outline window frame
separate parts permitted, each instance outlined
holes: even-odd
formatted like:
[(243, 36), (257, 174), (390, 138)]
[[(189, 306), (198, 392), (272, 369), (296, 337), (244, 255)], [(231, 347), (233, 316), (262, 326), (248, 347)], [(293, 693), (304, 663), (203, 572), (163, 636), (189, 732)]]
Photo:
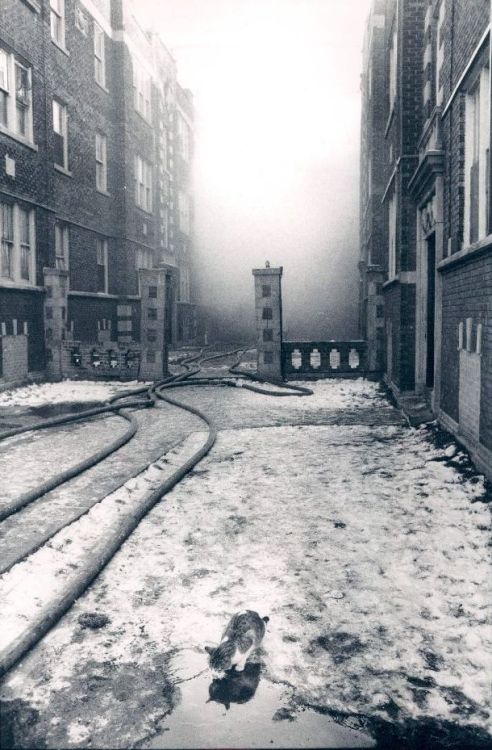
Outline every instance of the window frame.
[[(66, 45), (65, 0), (50, 0), (50, 28), (51, 38), (54, 43), (65, 51)], [(59, 35), (57, 32), (57, 27), (59, 30)]]
[(490, 70), (488, 58), (482, 57), (471, 73), (463, 88), (465, 98), (464, 143), (464, 182), (463, 213), (464, 219), (462, 241), (462, 247), (467, 247), (485, 238), (490, 231), (489, 222), (489, 168), (491, 140), (490, 123)]
[(95, 150), (96, 172), (96, 189), (102, 193), (107, 194), (108, 190), (108, 176), (107, 153), (107, 136), (100, 132), (96, 132), (95, 137)]
[[(33, 139), (33, 109), (32, 86), (32, 66), (26, 64), (12, 52), (7, 51), (4, 47), (0, 47), (0, 60), (4, 61), (0, 68), (6, 78), (0, 86), (2, 94), (4, 116), (0, 121), (0, 131), (5, 133), (24, 143), (34, 146)], [(22, 70), (26, 74), (25, 87), (25, 92), (22, 98), (19, 94), (20, 89), (17, 85), (18, 79), (18, 70)], [(19, 127), (19, 121), (18, 116), (20, 106), (25, 119), (25, 129), (24, 133)]]
[[(55, 220), (55, 267), (60, 270), (69, 271), (70, 265), (70, 245), (69, 226), (66, 222)], [(60, 237), (61, 242), (57, 242)]]
[[(98, 293), (108, 294), (109, 284), (108, 250), (108, 239), (98, 237), (96, 240), (96, 285)], [(100, 288), (99, 277), (99, 270), (102, 266), (103, 270), (103, 289)]]
[[(66, 171), (69, 169), (68, 162), (68, 114), (67, 107), (61, 100), (56, 97), (53, 97), (52, 104), (52, 120), (53, 132), (55, 136), (58, 135), (63, 139), (63, 159), (64, 163), (62, 164), (56, 161), (56, 149), (54, 149), (54, 166)], [(61, 132), (58, 132), (55, 128), (55, 104), (60, 110), (60, 124)]]
[[(17, 285), (29, 287), (36, 286), (36, 250), (35, 209), (27, 207), (18, 203), (11, 203), (0, 201), (0, 286)], [(4, 275), (3, 270), (3, 251), (5, 242), (9, 244), (9, 275)], [(28, 277), (23, 276), (22, 249), (28, 247)], [(10, 214), (10, 228), (11, 232), (8, 238), (4, 235), (5, 227), (5, 217), (7, 210)], [(28, 235), (21, 236), (21, 215), (25, 215), (25, 227)]]
[(189, 236), (191, 232), (191, 201), (190, 196), (185, 192), (179, 189), (178, 196), (178, 214), (179, 228), (181, 232)]
[[(94, 20), (94, 70), (95, 80), (98, 85), (106, 91), (106, 48), (105, 33), (101, 26)], [(101, 43), (100, 49), (98, 49), (98, 41), (102, 42)]]
[(135, 199), (135, 205), (141, 209), (148, 213), (152, 213), (153, 209), (153, 173), (152, 164), (136, 153), (134, 161), (134, 177)]
[(139, 61), (133, 58), (133, 79), (134, 101), (134, 109), (147, 123), (151, 124), (152, 118), (152, 107), (151, 98), (152, 82), (151, 75), (145, 72)]

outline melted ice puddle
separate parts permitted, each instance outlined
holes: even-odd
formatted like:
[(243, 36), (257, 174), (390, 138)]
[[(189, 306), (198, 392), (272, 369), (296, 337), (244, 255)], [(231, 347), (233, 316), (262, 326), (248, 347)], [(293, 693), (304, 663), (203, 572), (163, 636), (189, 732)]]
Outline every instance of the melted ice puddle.
[(173, 713), (166, 718), (158, 734), (142, 747), (155, 749), (176, 748), (183, 750), (190, 748), (300, 748), (374, 748), (376, 743), (368, 736), (355, 730), (338, 725), (328, 717), (309, 710), (291, 714), (294, 720), (285, 719), (273, 720), (273, 716), (288, 705), (291, 694), (290, 688), (270, 682), (261, 672), (258, 664), (248, 664), (243, 675), (233, 675), (227, 679), (215, 680), (207, 668), (203, 674), (203, 655), (181, 651), (177, 656), (173, 671), (177, 681), (184, 680), (179, 686), (181, 698)]

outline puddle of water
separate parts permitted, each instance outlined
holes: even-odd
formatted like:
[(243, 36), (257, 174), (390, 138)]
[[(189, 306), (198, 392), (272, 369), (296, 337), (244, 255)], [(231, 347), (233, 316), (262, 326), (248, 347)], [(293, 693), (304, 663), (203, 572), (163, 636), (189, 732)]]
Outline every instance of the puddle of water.
[[(376, 745), (369, 736), (337, 724), (328, 717), (309, 710), (293, 713), (286, 710), (292, 693), (290, 688), (272, 683), (262, 674), (260, 665), (248, 663), (243, 676), (235, 674), (225, 679), (215, 679), (208, 669), (202, 674), (198, 674), (204, 667), (203, 654), (182, 651), (177, 656), (172, 668), (176, 680), (188, 680), (180, 684), (181, 699), (174, 712), (165, 719), (159, 733), (142, 747), (163, 750), (167, 748), (179, 748), (183, 750), (190, 748), (280, 748), (371, 748)], [(292, 721), (287, 718), (274, 721), (273, 716), (282, 708), (285, 716), (291, 715)]]

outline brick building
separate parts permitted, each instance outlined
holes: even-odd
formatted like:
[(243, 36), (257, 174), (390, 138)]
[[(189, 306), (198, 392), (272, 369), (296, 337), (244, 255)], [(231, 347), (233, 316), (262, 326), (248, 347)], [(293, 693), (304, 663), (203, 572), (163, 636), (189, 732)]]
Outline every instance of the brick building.
[(384, 327), (382, 289), (385, 254), (383, 210), (381, 203), (384, 190), (385, 172), (385, 147), (384, 134), (386, 122), (385, 89), (385, 10), (386, 0), (375, 0), (367, 24), (363, 50), (363, 70), (361, 79), (362, 110), (360, 159), (361, 163), (360, 210), (360, 266), (359, 335), (368, 342), (369, 368), (372, 372), (382, 368)]
[[(388, 181), (383, 201), (386, 240), (384, 271), (385, 369), (387, 381), (400, 399), (413, 395), (427, 401), (437, 418), (469, 448), (478, 465), (492, 476), (492, 225), (490, 151), (491, 98), (490, 0), (426, 0), (419, 2), (388, 0), (385, 10), (386, 101), (389, 113), (386, 128)], [(393, 133), (392, 110), (397, 115), (399, 134)]]
[[(158, 37), (140, 28), (136, 4), (130, 0), (2, 0), (0, 23), (0, 319), (1, 331), (0, 378), (12, 369), (5, 357), (18, 344), (21, 359), (23, 347), (27, 347), (27, 369), (42, 372), (50, 358), (50, 341), (55, 336), (89, 343), (104, 339), (122, 344), (140, 341), (142, 335), (139, 269), (161, 269), (166, 291), (162, 320), (167, 343), (187, 343), (195, 337), (196, 308), (193, 302), (193, 207), (190, 184), (190, 167), (193, 151), (193, 107), (191, 95), (177, 83), (175, 63)], [(55, 309), (49, 300), (53, 280), (65, 303)]]

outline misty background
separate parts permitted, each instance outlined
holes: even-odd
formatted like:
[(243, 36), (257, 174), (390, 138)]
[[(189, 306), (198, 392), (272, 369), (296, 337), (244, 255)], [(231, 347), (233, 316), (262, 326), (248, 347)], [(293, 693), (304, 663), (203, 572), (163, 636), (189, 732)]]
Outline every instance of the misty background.
[(357, 336), (358, 268), (358, 199), (361, 55), (364, 25), (371, 0), (141, 0), (137, 0), (139, 11), (150, 28), (157, 30), (177, 61), (180, 84), (192, 90), (195, 102), (195, 159), (194, 178), (196, 267), (201, 300), (216, 322), (215, 335), (231, 330), (238, 336), (252, 335), (254, 319), (252, 267), (263, 267), (266, 260), (284, 267), (283, 298), (285, 337), (311, 339), (353, 338)]

